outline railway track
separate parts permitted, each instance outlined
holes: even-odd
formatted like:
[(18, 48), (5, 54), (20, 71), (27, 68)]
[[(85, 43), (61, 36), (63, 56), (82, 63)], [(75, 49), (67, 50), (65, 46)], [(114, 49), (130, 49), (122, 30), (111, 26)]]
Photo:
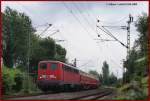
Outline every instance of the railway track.
[(15, 100), (20, 99), (24, 100), (22, 99), (31, 99), (29, 100), (34, 99), (41, 99), (45, 100), (43, 99), (55, 100), (66, 99), (64, 100), (69, 100), (84, 99), (82, 100), (87, 99), (94, 99), (92, 100), (96, 99), (112, 94), (114, 90), (109, 88), (99, 88), (101, 89), (86, 90), (82, 91), (70, 92), (58, 92), (60, 93), (56, 92), (41, 93), (29, 95), (13, 96), (9, 96), (8, 98), (8, 96), (3, 99), (8, 99), (8, 100), (10, 99)]
[(44, 93), (40, 92), (42, 93), (36, 93), (28, 94), (14, 95), (6, 95), (2, 96), (2, 99), (12, 99), (10, 98), (14, 99), (12, 98), (25, 97), (35, 96), (46, 95), (51, 94), (55, 94), (57, 92), (48, 92)]
[(102, 97), (112, 94), (114, 92), (111, 90), (105, 90), (107, 91), (103, 91), (95, 93), (82, 96), (81, 96), (74, 98), (68, 99), (71, 100), (96, 100)]

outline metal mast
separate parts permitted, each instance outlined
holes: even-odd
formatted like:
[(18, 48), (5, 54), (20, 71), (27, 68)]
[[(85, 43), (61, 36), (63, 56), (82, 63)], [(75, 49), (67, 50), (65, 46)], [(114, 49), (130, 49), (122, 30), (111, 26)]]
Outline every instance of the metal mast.
[(133, 23), (133, 16), (132, 18), (131, 14), (129, 14), (129, 20), (127, 22), (128, 26), (127, 24), (127, 59), (129, 59), (130, 51), (130, 25), (132, 21)]

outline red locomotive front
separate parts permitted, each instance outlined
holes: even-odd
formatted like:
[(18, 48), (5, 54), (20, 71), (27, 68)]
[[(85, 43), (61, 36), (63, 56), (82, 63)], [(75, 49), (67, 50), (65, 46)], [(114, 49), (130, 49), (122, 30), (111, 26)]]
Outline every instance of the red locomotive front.
[(37, 77), (38, 81), (38, 85), (43, 91), (47, 91), (49, 89), (53, 90), (54, 89), (58, 88), (57, 86), (61, 84), (63, 78), (61, 74), (62, 74), (62, 64), (56, 61), (41, 61), (40, 63), (39, 61), (38, 68), (38, 79)]
[(70, 65), (66, 64), (62, 62), (56, 61), (41, 61), (40, 63), (39, 61), (38, 68), (38, 86), (42, 91), (53, 90), (61, 90), (65, 89), (70, 90), (74, 88), (76, 88), (80, 86), (80, 79), (79, 70)]

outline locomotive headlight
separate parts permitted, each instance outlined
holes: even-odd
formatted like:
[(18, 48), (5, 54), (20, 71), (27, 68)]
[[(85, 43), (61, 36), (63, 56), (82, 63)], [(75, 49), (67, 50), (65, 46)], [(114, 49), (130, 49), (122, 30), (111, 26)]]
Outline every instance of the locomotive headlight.
[(46, 78), (46, 75), (41, 75), (40, 78)]
[(49, 75), (50, 78), (52, 78), (56, 79), (56, 76), (54, 75)]

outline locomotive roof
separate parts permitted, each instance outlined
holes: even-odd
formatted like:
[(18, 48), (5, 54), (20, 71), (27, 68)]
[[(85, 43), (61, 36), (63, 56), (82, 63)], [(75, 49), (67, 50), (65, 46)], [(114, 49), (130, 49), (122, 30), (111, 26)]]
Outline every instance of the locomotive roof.
[(40, 61), (40, 63), (43, 62), (48, 62), (61, 63), (66, 65), (77, 70), (79, 70), (79, 73), (87, 76), (98, 80), (98, 78), (96, 76), (83, 71), (78, 68), (73, 66), (66, 63), (64, 63), (60, 61), (47, 60), (43, 61)]
[(79, 69), (73, 66), (63, 62), (59, 61), (47, 60), (43, 61), (40, 61), (40, 63), (43, 62), (49, 62), (60, 63), (64, 64), (75, 69), (78, 69), (79, 71)]

